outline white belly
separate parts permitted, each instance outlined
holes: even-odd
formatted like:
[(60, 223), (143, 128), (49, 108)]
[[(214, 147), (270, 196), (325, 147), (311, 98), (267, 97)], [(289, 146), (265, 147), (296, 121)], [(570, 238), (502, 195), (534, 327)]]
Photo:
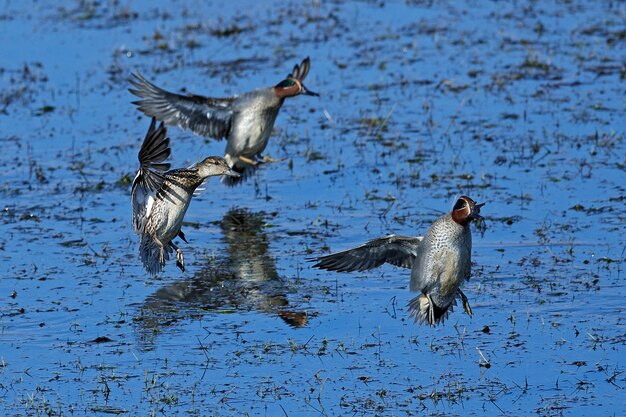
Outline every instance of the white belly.
[(186, 198), (186, 203), (174, 204), (167, 200), (160, 201), (154, 204), (150, 219), (149, 230), (154, 230), (156, 237), (164, 244), (168, 243), (176, 237), (180, 230), (191, 199), (189, 195), (189, 198)]
[(236, 123), (236, 126), (228, 142), (226, 152), (229, 156), (236, 157), (240, 156), (253, 157), (265, 150), (272, 132), (277, 113), (268, 119), (264, 118), (261, 113), (254, 112), (250, 112), (240, 116)]

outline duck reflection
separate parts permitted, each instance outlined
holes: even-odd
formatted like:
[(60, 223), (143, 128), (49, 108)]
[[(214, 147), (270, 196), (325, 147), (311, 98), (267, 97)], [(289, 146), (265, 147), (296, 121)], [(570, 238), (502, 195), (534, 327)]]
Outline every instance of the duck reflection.
[(144, 329), (154, 329), (172, 324), (190, 316), (197, 316), (199, 311), (208, 310), (255, 310), (277, 315), (292, 327), (305, 327), (308, 321), (306, 313), (290, 309), (287, 297), (290, 288), (279, 276), (276, 270), (275, 261), (269, 253), (269, 237), (264, 230), (266, 225), (264, 213), (252, 213), (245, 209), (231, 209), (220, 223), (226, 245), (225, 256), (219, 255), (216, 261), (212, 259), (191, 278), (173, 283), (160, 289), (150, 296), (142, 306), (139, 321)]

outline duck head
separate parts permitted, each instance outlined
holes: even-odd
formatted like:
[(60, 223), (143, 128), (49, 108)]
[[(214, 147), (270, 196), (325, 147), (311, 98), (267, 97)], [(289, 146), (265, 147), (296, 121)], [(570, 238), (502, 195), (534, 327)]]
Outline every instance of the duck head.
[(452, 210), (452, 219), (457, 223), (461, 225), (465, 225), (474, 220), (482, 219), (482, 216), (480, 214), (480, 209), (485, 203), (478, 204), (473, 200), (469, 197), (465, 196), (461, 196), (456, 202)]
[(299, 95), (319, 96), (319, 94), (309, 90), (304, 86), (303, 81), (309, 72), (310, 66), (310, 60), (308, 56), (302, 61), (300, 65), (296, 64), (290, 74), (282, 81), (272, 88), (277, 97), (283, 99), (287, 97), (293, 97)]
[(234, 177), (238, 177), (241, 175), (231, 169), (225, 159), (221, 157), (211, 156), (206, 158), (202, 161), (198, 163), (193, 167), (197, 169), (198, 176), (205, 178), (212, 176), (223, 175)]

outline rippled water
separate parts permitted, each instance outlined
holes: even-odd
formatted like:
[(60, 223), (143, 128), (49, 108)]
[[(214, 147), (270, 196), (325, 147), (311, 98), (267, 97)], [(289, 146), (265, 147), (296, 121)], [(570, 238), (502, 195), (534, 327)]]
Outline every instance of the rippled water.
[[(626, 40), (626, 9), (621, 2), (467, 2), (238, 2), (228, 8), (218, 2), (178, 1), (157, 8), (150, 2), (4, 2), (0, 7), (0, 155), (2, 212), (0, 216), (0, 403), (5, 415), (85, 415), (106, 413), (136, 415), (554, 415), (626, 415), (624, 239), (626, 162), (623, 52)], [(286, 161), (267, 165), (241, 187), (227, 188), (213, 179), (192, 203), (186, 219), (185, 274), (170, 263), (158, 278), (149, 278), (140, 265), (130, 219), (129, 182), (138, 166), (136, 154), (149, 123), (131, 104), (127, 76), (137, 70), (165, 89), (220, 96), (278, 83), (305, 55), (312, 57), (307, 86), (322, 96), (287, 100), (266, 153)], [(416, 326), (407, 317), (409, 272), (388, 266), (367, 273), (337, 274), (311, 269), (306, 257), (348, 248), (387, 233), (420, 234), (462, 193), (485, 203), (486, 231), (474, 230), (474, 275), (465, 287), (475, 315), (470, 319), (458, 307), (443, 327), (431, 328)], [(223, 154), (224, 144), (170, 128), (174, 166), (187, 166), (204, 156)]]

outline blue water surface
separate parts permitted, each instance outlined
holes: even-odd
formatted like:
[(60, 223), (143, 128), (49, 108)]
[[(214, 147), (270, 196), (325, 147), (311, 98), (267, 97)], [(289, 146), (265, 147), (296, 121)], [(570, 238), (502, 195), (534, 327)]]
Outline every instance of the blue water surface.
[[(230, 3), (180, 0), (161, 5), (146, 1), (4, 1), (0, 7), (0, 198), (0, 406), (6, 416), (49, 415), (348, 416), (466, 415), (626, 416), (624, 235), (626, 194), (625, 87), (626, 6), (621, 2), (546, 1), (491, 2), (463, 1), (258, 2), (245, 0)], [(245, 184), (230, 189), (213, 178), (193, 201), (186, 217), (185, 273), (170, 264), (154, 279), (140, 265), (130, 219), (130, 184), (138, 166), (137, 153), (150, 121), (133, 106), (127, 78), (135, 70), (169, 91), (226, 96), (278, 83), (307, 55), (312, 59), (306, 86), (322, 95), (286, 100), (266, 153), (284, 161), (263, 166)], [(443, 326), (428, 328), (412, 323), (407, 314), (409, 272), (389, 266), (363, 273), (339, 274), (312, 269), (306, 258), (352, 247), (387, 233), (419, 235), (463, 193), (483, 203), (487, 229), (474, 229), (473, 278), (464, 286), (475, 313), (471, 319), (457, 307)], [(170, 127), (173, 167), (187, 166), (209, 155), (222, 155), (226, 144)]]

